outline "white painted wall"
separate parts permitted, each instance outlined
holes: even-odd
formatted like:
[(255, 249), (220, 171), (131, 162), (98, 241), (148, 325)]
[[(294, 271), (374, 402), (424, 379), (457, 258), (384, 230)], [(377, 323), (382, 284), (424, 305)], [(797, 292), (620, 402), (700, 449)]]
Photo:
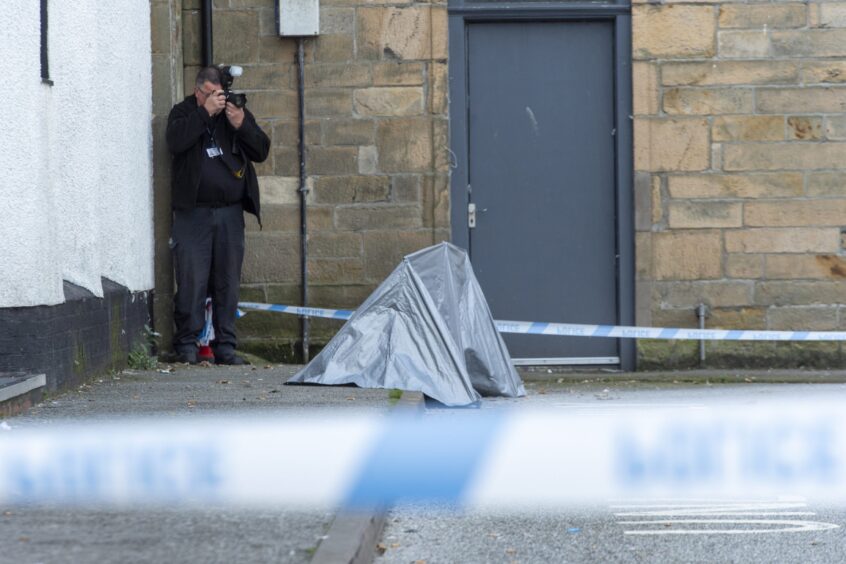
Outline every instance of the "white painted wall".
[(136, 0), (51, 0), (49, 8), (49, 44), (51, 87), (40, 83), (40, 3), (32, 0), (4, 0), (4, 8), (0, 13), (0, 70), (4, 82), (4, 100), (16, 100), (12, 112), (7, 105), (4, 133), (0, 140), (0, 233), (0, 307), (50, 305), (63, 302), (62, 280), (68, 280), (102, 297), (101, 277), (106, 277), (137, 292), (153, 288), (153, 240), (150, 17), (149, 2)]

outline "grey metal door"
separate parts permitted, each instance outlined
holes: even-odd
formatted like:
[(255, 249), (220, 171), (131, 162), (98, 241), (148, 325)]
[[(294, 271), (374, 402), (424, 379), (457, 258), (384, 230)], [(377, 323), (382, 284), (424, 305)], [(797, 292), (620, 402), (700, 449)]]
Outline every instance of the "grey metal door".
[[(618, 324), (615, 116), (614, 21), (605, 21), (478, 23), (468, 24), (466, 49), (467, 137), (469, 199), (476, 209), (475, 227), (469, 227), (469, 256), (496, 319), (601, 324)], [(531, 335), (509, 335), (505, 337), (512, 358), (554, 363), (619, 364), (618, 342), (612, 339), (571, 338)]]

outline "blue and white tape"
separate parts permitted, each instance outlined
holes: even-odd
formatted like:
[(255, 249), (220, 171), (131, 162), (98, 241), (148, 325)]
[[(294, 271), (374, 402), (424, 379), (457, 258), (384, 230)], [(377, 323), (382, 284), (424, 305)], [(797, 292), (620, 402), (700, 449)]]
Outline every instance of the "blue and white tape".
[[(585, 337), (681, 340), (715, 340), (754, 341), (846, 341), (846, 331), (782, 331), (670, 328), (600, 325), (541, 322), (509, 321), (495, 320), (495, 324), (500, 333), (516, 334), (528, 334)], [(309, 317), (331, 318), (344, 320), (349, 319), (354, 312), (350, 310), (341, 310), (245, 302), (241, 302), (238, 306), (244, 309), (287, 313)]]
[(788, 493), (828, 502), (846, 502), (846, 415), (838, 402), (817, 402), (801, 405), (698, 407), (628, 410), (509, 412), (494, 410), (433, 417), (354, 415), (343, 417), (326, 413), (292, 414), (280, 419), (244, 418), (102, 422), (96, 424), (30, 429), (15, 428), (0, 434), (0, 505), (37, 502), (104, 505), (139, 504), (227, 504), (322, 508), (386, 506), (401, 501), (445, 503), (481, 509), (567, 508), (576, 503), (635, 497), (689, 497), (723, 499), (773, 497)]

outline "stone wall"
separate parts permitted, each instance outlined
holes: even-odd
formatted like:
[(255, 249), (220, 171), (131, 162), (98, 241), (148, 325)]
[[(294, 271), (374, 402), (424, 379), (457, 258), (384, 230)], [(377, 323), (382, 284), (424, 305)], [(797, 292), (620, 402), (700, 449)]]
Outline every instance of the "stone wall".
[[(446, 3), (342, 0), (321, 0), (319, 37), (306, 39), (305, 96), (307, 163), (309, 194), (309, 275), (312, 306), (357, 307), (396, 265), (404, 254), (449, 238)], [(298, 163), (297, 147), (296, 40), (276, 36), (273, 0), (214, 0), (214, 58), (217, 63), (243, 65), (245, 74), (233, 86), (248, 93), (248, 105), (272, 140), (271, 157), (258, 167), (263, 209), (263, 230), (250, 218), (241, 299), (299, 305), (300, 285)], [(238, 323), (244, 345), (289, 344), (298, 337), (298, 319), (276, 314), (251, 313)], [(183, 0), (184, 92), (190, 92), (201, 61), (199, 0)], [(314, 341), (325, 341), (339, 326), (335, 322), (314, 321)]]
[[(841, 2), (747, 2), (699, 0), (650, 3), (635, 0), (633, 26), (638, 313), (639, 325), (691, 326), (696, 323), (694, 307), (702, 301), (710, 307), (709, 327), (815, 330), (846, 329), (846, 263), (843, 234), (846, 221), (846, 6)], [(773, 345), (725, 345), (712, 347), (715, 352), (768, 357), (790, 349)], [(640, 349), (646, 364), (686, 349), (684, 345), (666, 346), (646, 342)], [(841, 363), (840, 345), (818, 345), (813, 358), (826, 363)]]

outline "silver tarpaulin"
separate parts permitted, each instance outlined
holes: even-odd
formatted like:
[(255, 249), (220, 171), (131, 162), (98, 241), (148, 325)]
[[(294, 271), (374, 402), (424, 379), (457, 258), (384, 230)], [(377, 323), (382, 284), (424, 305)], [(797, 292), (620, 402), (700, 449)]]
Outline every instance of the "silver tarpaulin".
[(447, 242), (410, 254), (357, 310), (336, 335), (312, 361), (288, 382), (331, 385), (352, 384), (366, 388), (379, 388), (418, 391), (448, 406), (463, 406), (478, 402), (481, 396), (499, 396), (516, 397), (525, 395), (524, 387), (512, 364), (466, 254), (462, 249)]

